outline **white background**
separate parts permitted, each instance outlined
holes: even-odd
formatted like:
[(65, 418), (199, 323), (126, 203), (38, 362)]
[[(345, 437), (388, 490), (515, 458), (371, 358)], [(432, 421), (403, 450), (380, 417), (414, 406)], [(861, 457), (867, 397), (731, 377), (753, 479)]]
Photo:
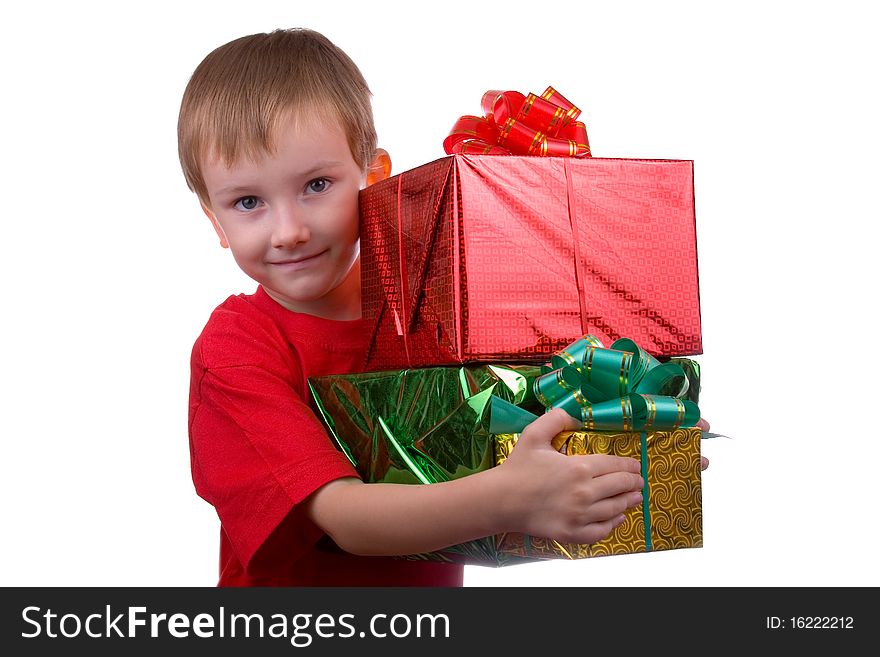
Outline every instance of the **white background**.
[(254, 289), (220, 245), (178, 170), (175, 129), (180, 97), (191, 71), (210, 50), (240, 35), (301, 25), (322, 31), (356, 60), (372, 88), (380, 143), (391, 152), (395, 174), (443, 155), (441, 142), (458, 115), (478, 113), (481, 94), (491, 88), (541, 93), (549, 83), (582, 108), (594, 156), (694, 159), (704, 347), (702, 409), (714, 430), (733, 436), (703, 444), (713, 464), (703, 477), (704, 549), (466, 570), (466, 585), (706, 585), (878, 585), (877, 473), (880, 466), (875, 394), (878, 207), (878, 103), (874, 94), (880, 50), (863, 2), (737, 2), (718, 9), (706, 2), (432, 2), (434, 3), (213, 1), (168, 3), (30, 2), (6, 6), (0, 41), (2, 156), (0, 442), (0, 582), (4, 585), (215, 585), (219, 525), (212, 508), (196, 496), (190, 479), (186, 421), (190, 348), (212, 309), (230, 294)]

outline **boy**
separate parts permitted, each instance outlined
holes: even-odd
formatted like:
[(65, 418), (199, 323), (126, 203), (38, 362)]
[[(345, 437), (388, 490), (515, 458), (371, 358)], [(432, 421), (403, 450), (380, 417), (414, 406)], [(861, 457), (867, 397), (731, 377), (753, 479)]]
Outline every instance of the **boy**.
[(561, 409), (545, 414), (526, 428), (510, 458), (499, 467), (458, 480), (430, 485), (364, 484), (309, 408), (307, 377), (352, 371), (363, 361), (367, 334), (361, 320), (357, 195), (362, 187), (390, 176), (389, 154), (377, 148), (368, 87), (355, 64), (323, 36), (308, 30), (279, 31), (239, 38), (210, 53), (194, 72), (182, 99), (178, 130), (180, 158), (187, 182), (199, 199), (224, 248), (229, 248), (239, 267), (259, 284), (254, 294), (232, 296), (214, 311), (193, 348), (189, 422), (192, 474), (197, 493), (214, 506), (221, 521), (220, 586), (461, 586), (463, 568), (455, 565), (393, 557), (430, 551), (503, 531), (519, 531), (576, 543), (595, 543), (623, 521), (623, 511), (640, 503), (642, 483), (638, 461), (614, 456), (564, 456), (551, 449), (551, 437), (578, 424)]

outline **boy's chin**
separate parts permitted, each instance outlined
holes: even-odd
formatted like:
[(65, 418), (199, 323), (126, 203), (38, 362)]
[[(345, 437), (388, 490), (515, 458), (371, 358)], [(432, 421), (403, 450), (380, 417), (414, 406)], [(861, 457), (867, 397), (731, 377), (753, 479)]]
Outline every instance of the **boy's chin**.
[(283, 294), (267, 285), (261, 284), (267, 295), (287, 310), (298, 313), (312, 315), (328, 319), (343, 320), (359, 319), (361, 317), (360, 306), (359, 288), (352, 294), (341, 295), (337, 294), (332, 294), (333, 290), (320, 293), (310, 294), (300, 291), (295, 296)]

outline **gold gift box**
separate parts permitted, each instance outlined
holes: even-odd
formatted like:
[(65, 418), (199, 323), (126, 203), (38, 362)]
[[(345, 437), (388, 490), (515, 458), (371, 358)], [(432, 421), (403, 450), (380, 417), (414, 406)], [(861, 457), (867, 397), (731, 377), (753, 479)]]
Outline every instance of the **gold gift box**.
[[(700, 428), (682, 428), (645, 433), (647, 460), (647, 494), (642, 504), (627, 511), (625, 522), (613, 530), (605, 539), (590, 545), (564, 544), (554, 540), (527, 536), (520, 533), (505, 533), (495, 537), (498, 552), (508, 556), (535, 559), (577, 559), (590, 557), (674, 549), (702, 547), (700, 440), (702, 434)], [(553, 446), (565, 455), (588, 454), (609, 454), (635, 458), (642, 461), (642, 434), (638, 432), (596, 432), (576, 431), (559, 433), (553, 440)], [(509, 455), (517, 439), (518, 434), (498, 434), (496, 438), (496, 465), (500, 465)]]

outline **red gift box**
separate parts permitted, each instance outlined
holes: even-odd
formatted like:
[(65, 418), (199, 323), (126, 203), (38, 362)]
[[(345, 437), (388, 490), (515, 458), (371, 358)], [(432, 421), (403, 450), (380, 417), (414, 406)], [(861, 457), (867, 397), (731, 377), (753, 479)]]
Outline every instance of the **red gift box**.
[(607, 344), (625, 335), (656, 356), (682, 356), (702, 354), (692, 161), (589, 158), (457, 155), (442, 158), (363, 189), (360, 196), (363, 317), (371, 324), (372, 338), (365, 371), (446, 365), (483, 361), (546, 362), (553, 353), (589, 332)]

